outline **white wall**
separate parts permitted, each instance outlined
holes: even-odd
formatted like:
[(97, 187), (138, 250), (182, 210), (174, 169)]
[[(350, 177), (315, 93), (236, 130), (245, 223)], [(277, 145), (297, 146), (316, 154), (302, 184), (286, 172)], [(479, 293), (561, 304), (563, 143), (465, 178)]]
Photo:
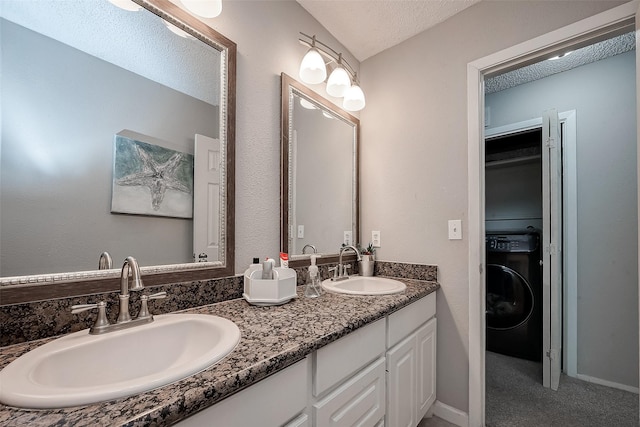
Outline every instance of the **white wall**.
[(491, 109), (493, 126), (500, 126), (541, 116), (542, 110), (554, 107), (559, 111), (576, 110), (577, 119), (578, 281), (578, 374), (634, 387), (638, 387), (638, 289), (636, 123), (637, 113), (635, 94), (635, 52), (632, 51), (521, 86), (487, 96), (485, 102)]
[[(346, 60), (357, 69), (359, 64), (323, 27), (293, 0), (280, 1), (224, 1), (222, 15), (216, 18), (202, 20), (238, 44), (236, 139), (236, 219), (235, 272), (242, 273), (255, 257), (278, 257), (280, 243), (280, 74), (284, 72), (298, 80), (299, 63), (308, 49), (298, 42), (300, 31), (311, 35), (316, 34), (318, 39), (343, 52)], [(311, 85), (312, 89), (326, 96), (323, 85)]]
[(367, 96), (367, 107), (362, 112), (362, 166), (361, 185), (362, 228), (364, 237), (373, 229), (381, 230), (383, 246), (378, 250), (379, 259), (438, 264), (441, 289), (438, 295), (438, 400), (464, 411), (468, 411), (468, 304), (469, 286), (484, 286), (478, 283), (468, 284), (468, 240), (449, 241), (447, 237), (447, 219), (462, 219), (466, 231), (467, 196), (467, 63), (615, 6), (620, 2), (530, 1), (492, 1), (484, 0), (437, 26), (395, 47), (364, 61), (361, 65), (362, 86)]

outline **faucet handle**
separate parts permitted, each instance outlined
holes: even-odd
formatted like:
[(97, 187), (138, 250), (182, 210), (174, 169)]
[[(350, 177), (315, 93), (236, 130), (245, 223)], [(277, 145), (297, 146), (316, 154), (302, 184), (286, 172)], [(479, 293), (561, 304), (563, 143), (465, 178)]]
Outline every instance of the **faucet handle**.
[(76, 314), (93, 309), (98, 307), (97, 303), (93, 303), (95, 304), (85, 304), (73, 305), (71, 308), (71, 312), (72, 314)]
[(328, 271), (331, 272), (333, 271), (334, 273), (333, 277), (336, 278), (339, 276), (339, 270), (338, 266), (336, 266), (328, 268)]
[(140, 297), (141, 303), (141, 307), (137, 319), (152, 319), (152, 316), (148, 309), (148, 300), (158, 299), (162, 299), (167, 297), (167, 293), (164, 291), (149, 295), (144, 295)]
[(167, 293), (164, 291), (160, 291), (162, 292), (155, 293), (148, 296), (149, 301), (150, 300), (157, 299), (163, 299), (167, 297)]
[(350, 264), (347, 264), (343, 265), (343, 270), (342, 275), (346, 277), (347, 275), (348, 277), (348, 272), (347, 270), (351, 268), (351, 266)]
[(88, 304), (72, 305), (71, 310), (72, 314), (76, 314), (96, 308), (98, 309), (98, 314), (95, 322), (90, 331), (98, 331), (103, 328), (104, 328), (110, 324), (106, 316), (106, 304), (103, 300), (99, 302), (94, 304)]

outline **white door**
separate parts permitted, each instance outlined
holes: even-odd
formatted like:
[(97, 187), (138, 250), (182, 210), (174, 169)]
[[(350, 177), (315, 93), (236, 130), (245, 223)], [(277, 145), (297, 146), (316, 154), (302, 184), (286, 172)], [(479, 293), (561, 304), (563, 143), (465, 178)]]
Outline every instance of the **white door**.
[(220, 211), (220, 189), (221, 163), (220, 140), (197, 134), (195, 138), (194, 161), (194, 182), (193, 239), (194, 262), (212, 262), (219, 261), (220, 239), (219, 219)]
[(543, 286), (543, 385), (554, 390), (558, 389), (560, 374), (560, 360), (562, 341), (562, 320), (561, 316), (562, 298), (562, 277), (561, 252), (562, 244), (561, 233), (562, 207), (561, 176), (562, 172), (560, 127), (557, 110), (551, 109), (544, 112), (543, 117), (542, 153), (543, 173), (543, 234), (542, 238)]

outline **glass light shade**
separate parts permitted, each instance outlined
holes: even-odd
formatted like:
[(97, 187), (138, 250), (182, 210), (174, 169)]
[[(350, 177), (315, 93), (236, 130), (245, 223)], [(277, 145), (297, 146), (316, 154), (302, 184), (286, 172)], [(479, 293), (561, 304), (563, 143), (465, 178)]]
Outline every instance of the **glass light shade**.
[(324, 60), (319, 52), (315, 48), (311, 48), (305, 55), (303, 58), (300, 66), (299, 75), (302, 81), (308, 84), (318, 84), (323, 82), (328, 77)]
[(343, 108), (348, 111), (358, 111), (362, 110), (365, 106), (365, 98), (364, 94), (362, 90), (359, 86), (354, 84), (347, 91), (344, 96), (343, 104)]
[(315, 109), (317, 108), (314, 104), (307, 100), (303, 98), (300, 98), (300, 104), (303, 108), (308, 109)]
[(340, 66), (336, 67), (328, 78), (326, 91), (330, 95), (336, 97), (343, 97), (351, 85), (350, 77), (344, 68)]
[(222, 0), (181, 0), (185, 7), (192, 13), (202, 17), (208, 18), (212, 18), (216, 17), (221, 14), (222, 8)]
[(135, 3), (131, 0), (109, 0), (109, 2), (122, 9), (135, 12), (135, 11), (139, 11), (142, 7)]
[(183, 30), (168, 22), (169, 21), (164, 21), (165, 25), (170, 31), (179, 36), (185, 38), (194, 38), (189, 34), (187, 33)]

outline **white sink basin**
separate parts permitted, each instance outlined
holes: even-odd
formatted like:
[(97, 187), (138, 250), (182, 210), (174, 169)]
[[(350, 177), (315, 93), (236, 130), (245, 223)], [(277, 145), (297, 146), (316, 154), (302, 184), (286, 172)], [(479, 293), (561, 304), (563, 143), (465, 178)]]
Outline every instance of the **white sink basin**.
[(0, 373), (0, 402), (12, 406), (27, 408), (55, 408), (84, 405), (128, 396), (151, 390), (187, 377), (205, 369), (229, 354), (239, 342), (240, 332), (237, 326), (229, 320), (215, 316), (199, 314), (170, 314), (156, 316), (152, 323), (102, 335), (89, 335), (87, 330), (71, 334), (45, 344), (23, 355), (5, 367)]
[(322, 287), (329, 292), (357, 295), (383, 295), (403, 292), (406, 288), (405, 284), (397, 280), (379, 277), (350, 276), (349, 279), (335, 282), (330, 279), (322, 281)]

